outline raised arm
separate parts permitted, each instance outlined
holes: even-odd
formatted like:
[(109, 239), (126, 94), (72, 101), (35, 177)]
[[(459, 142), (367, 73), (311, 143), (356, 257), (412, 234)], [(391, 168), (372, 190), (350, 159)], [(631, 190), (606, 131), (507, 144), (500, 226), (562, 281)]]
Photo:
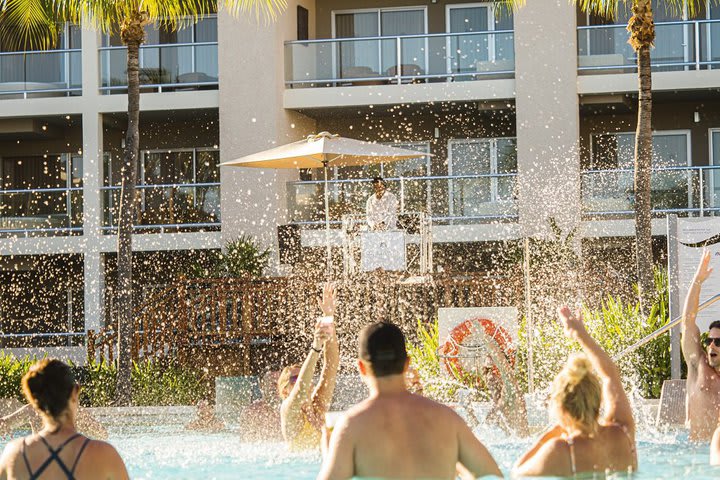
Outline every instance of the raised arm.
[[(324, 414), (328, 409), (331, 403), (334, 392), (339, 364), (339, 348), (334, 323), (327, 325), (329, 336), (324, 346), (323, 353), (323, 367), (321, 373), (320, 380), (313, 394), (312, 398), (314, 407), (320, 415)], [(322, 298), (318, 302), (322, 312), (325, 317), (334, 317), (336, 310), (336, 293), (335, 286), (329, 282), (324, 285)]]
[(316, 322), (313, 339), (307, 355), (302, 365), (296, 381), (288, 396), (283, 402), (281, 409), (281, 423), (283, 434), (287, 441), (295, 438), (302, 428), (302, 408), (309, 398), (310, 393), (312, 386), (312, 378), (324, 343), (328, 336), (328, 328), (320, 323), (322, 322)]
[(700, 331), (696, 324), (696, 320), (702, 283), (708, 278), (712, 271), (709, 265), (711, 256), (710, 252), (706, 250), (704, 252), (688, 292), (684, 305), (681, 330), (682, 338), (681, 345), (684, 358), (690, 368), (689, 375), (694, 375), (699, 364), (705, 358), (703, 349), (700, 338)]
[(603, 386), (602, 396), (603, 400), (603, 420), (607, 423), (613, 423), (623, 426), (634, 442), (635, 424), (630, 404), (623, 386), (618, 368), (609, 356), (589, 334), (585, 328), (582, 316), (579, 310), (574, 314), (566, 305), (558, 309), (560, 320), (568, 337), (578, 341), (602, 380)]

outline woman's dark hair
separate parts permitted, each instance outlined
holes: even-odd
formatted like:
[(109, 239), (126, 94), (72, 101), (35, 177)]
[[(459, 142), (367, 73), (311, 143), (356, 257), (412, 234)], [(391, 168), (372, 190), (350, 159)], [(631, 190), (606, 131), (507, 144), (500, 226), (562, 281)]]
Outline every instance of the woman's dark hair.
[(22, 379), (22, 390), (29, 403), (51, 417), (56, 418), (66, 410), (71, 395), (77, 383), (70, 367), (58, 359), (45, 359), (33, 364)]

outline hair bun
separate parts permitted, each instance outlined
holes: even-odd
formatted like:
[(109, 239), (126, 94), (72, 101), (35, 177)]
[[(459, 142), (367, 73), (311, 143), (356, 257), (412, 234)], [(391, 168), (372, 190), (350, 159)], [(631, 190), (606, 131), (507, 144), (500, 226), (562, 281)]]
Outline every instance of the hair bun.
[(586, 355), (581, 353), (575, 353), (570, 356), (565, 368), (569, 386), (574, 386), (581, 382), (588, 374), (592, 370), (592, 366)]

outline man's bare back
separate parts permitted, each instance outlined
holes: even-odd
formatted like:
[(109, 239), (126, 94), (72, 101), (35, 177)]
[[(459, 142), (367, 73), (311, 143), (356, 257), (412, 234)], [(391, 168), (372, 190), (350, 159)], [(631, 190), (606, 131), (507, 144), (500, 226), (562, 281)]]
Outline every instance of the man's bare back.
[[(473, 435), (462, 419), (451, 409), (423, 397), (403, 392), (369, 399), (351, 409), (339, 428), (341, 434), (349, 439), (354, 447), (355, 467), (354, 475), (361, 477), (423, 478), (454, 479), (456, 471), (456, 463), (463, 461), (459, 438)], [(472, 448), (485, 450), (478, 441)]]
[(710, 265), (711, 254), (707, 251), (704, 253), (688, 291), (683, 312), (682, 331), (682, 352), (688, 367), (688, 376), (686, 384), (686, 423), (690, 431), (689, 439), (693, 441), (710, 441), (717, 425), (720, 412), (720, 322), (711, 322), (706, 343), (701, 343), (701, 336), (696, 320), (702, 283), (707, 279), (712, 272)]
[(384, 322), (368, 325), (360, 334), (358, 367), (362, 378), (370, 392), (369, 398), (353, 407), (336, 425), (331, 437), (327, 455), (318, 479), (323, 480), (347, 479), (355, 477), (454, 479), (458, 462), (475, 477), (501, 474), (496, 462), (462, 419), (448, 407), (418, 395), (411, 394), (406, 390), (405, 377), (409, 363), (407, 359), (404, 336), (396, 326)]

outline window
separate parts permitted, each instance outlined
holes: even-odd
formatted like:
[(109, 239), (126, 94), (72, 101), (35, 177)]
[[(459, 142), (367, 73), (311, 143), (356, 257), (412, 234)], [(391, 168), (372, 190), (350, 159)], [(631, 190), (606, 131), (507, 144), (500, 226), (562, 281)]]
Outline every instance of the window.
[[(383, 76), (392, 76), (396, 74), (398, 63), (402, 64), (405, 72), (420, 72), (426, 70), (426, 42), (424, 38), (403, 40), (400, 63), (397, 58), (397, 44), (394, 39), (382, 40), (364, 40), (339, 42), (335, 60), (339, 70), (339, 78), (347, 78), (378, 75)], [(333, 12), (333, 38), (349, 38), (409, 35), (419, 35), (427, 33), (426, 11), (425, 7), (410, 7), (406, 8), (396, 8)]]
[(459, 73), (476, 72), (482, 68), (481, 62), (494, 62), (508, 60), (514, 60), (514, 42), (512, 34), (492, 34), (493, 31), (513, 31), (513, 17), (512, 12), (496, 11), (494, 3), (480, 3), (476, 4), (448, 5), (446, 14), (447, 22), (446, 28), (448, 33), (466, 33), (477, 32), (477, 35), (471, 35), (449, 36), (447, 50), (448, 71), (452, 73)]
[(297, 8), (297, 40), (309, 40), (309, 13), (308, 9), (298, 5)]
[[(583, 198), (591, 211), (613, 210), (624, 211), (631, 210), (634, 199), (634, 155), (635, 133), (626, 133), (591, 135), (591, 160), (590, 169), (598, 171), (587, 174), (583, 184)], [(688, 208), (692, 203), (692, 176), (686, 169), (657, 171), (653, 173), (651, 178), (652, 204), (653, 209), (673, 209)], [(653, 150), (652, 167), (656, 169), (689, 166), (690, 152), (689, 132), (683, 131), (653, 132)]]
[[(449, 155), (448, 166), (451, 178), (449, 191), (451, 215), (460, 216), (492, 215), (509, 212), (504, 208), (498, 208), (498, 204), (514, 205), (514, 195), (517, 167), (517, 150), (515, 138), (450, 140), (448, 148)], [(456, 178), (454, 177), (473, 176), (472, 178)]]

